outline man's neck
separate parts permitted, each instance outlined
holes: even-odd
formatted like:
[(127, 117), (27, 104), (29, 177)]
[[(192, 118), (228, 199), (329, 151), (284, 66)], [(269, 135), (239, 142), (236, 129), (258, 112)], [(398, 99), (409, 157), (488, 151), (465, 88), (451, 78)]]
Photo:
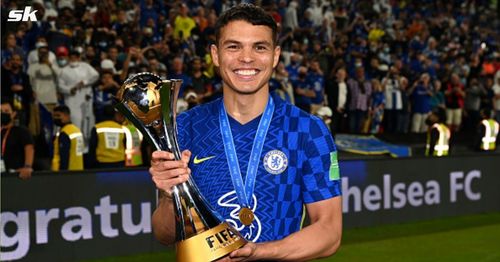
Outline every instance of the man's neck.
[(249, 122), (257, 117), (263, 113), (266, 107), (268, 101), (269, 93), (268, 88), (262, 88), (254, 94), (250, 94), (246, 95), (236, 93), (228, 87), (224, 87), (224, 92), (223, 99), (226, 111), (230, 116), (241, 124), (245, 124)]

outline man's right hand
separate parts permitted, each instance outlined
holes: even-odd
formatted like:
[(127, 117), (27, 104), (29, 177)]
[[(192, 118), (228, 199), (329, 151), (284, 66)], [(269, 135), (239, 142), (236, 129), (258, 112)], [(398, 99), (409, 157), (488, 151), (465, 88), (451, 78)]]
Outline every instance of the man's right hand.
[(172, 187), (176, 185), (180, 184), (188, 180), (191, 171), (188, 166), (189, 160), (191, 156), (191, 152), (188, 149), (182, 152), (181, 160), (175, 160), (173, 153), (168, 152), (164, 151), (157, 151), (153, 152), (152, 156), (151, 165), (149, 171), (152, 176), (152, 179), (158, 189), (165, 191), (169, 196), (172, 192)]

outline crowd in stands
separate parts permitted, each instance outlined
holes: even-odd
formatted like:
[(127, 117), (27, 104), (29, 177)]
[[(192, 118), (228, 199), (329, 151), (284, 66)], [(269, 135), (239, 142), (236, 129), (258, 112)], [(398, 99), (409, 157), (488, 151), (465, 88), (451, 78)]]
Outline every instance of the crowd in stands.
[(148, 71), (165, 78), (183, 79), (179, 105), (181, 111), (220, 96), (221, 83), (211, 59), (209, 48), (215, 41), (214, 25), (218, 15), (229, 7), (242, 2), (259, 4), (274, 17), (280, 28), (279, 43), (283, 54), (270, 83), (272, 91), (305, 110), (324, 118), (333, 133), (422, 133), (428, 130), (427, 117), (434, 108), (443, 108), (446, 112), (446, 123), (452, 132), (472, 132), (480, 124), (480, 110), (492, 110), (500, 122), (500, 71), (498, 1), (476, 0), (459, 1), (327, 0), (263, 0), (259, 1), (205, 0), (174, 1), (152, 0), (33, 0), (30, 6), (36, 11), (37, 21), (7, 22), (9, 10), (24, 9), (24, 2), (4, 0), (2, 4), (1, 92), (3, 101), (9, 101), (16, 112), (15, 125), (27, 127), (33, 136), (37, 158), (53, 158), (53, 140), (58, 129), (53, 120), (54, 109), (66, 104), (69, 110), (70, 120), (83, 134), (83, 151), (88, 153), (98, 123), (109, 120), (106, 110), (123, 81), (135, 73)]

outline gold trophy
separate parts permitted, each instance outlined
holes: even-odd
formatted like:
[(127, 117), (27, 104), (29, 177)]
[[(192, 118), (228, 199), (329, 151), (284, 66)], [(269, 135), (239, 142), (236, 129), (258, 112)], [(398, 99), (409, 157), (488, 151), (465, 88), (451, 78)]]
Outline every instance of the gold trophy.
[[(191, 176), (188, 181), (173, 187), (173, 198), (176, 226), (176, 261), (203, 262), (216, 260), (243, 246), (247, 241), (241, 236), (239, 232), (222, 219), (213, 209), (200, 193)], [(181, 153), (177, 140), (176, 113), (176, 103), (182, 80), (173, 79), (163, 80), (155, 74), (144, 72), (129, 77), (121, 87), (115, 100), (115, 107), (132, 123), (140, 130), (146, 140), (157, 150), (171, 151), (177, 160), (181, 160)]]

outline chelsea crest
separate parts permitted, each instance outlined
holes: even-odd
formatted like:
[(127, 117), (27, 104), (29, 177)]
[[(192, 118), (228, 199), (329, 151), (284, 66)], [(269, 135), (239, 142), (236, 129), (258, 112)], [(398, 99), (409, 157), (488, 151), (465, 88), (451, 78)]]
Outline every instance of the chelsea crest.
[(268, 152), (267, 152), (265, 156), (264, 157), (263, 162), (265, 169), (268, 173), (276, 175), (280, 174), (285, 171), (288, 165), (288, 159), (287, 157), (282, 151), (278, 150), (272, 150)]

